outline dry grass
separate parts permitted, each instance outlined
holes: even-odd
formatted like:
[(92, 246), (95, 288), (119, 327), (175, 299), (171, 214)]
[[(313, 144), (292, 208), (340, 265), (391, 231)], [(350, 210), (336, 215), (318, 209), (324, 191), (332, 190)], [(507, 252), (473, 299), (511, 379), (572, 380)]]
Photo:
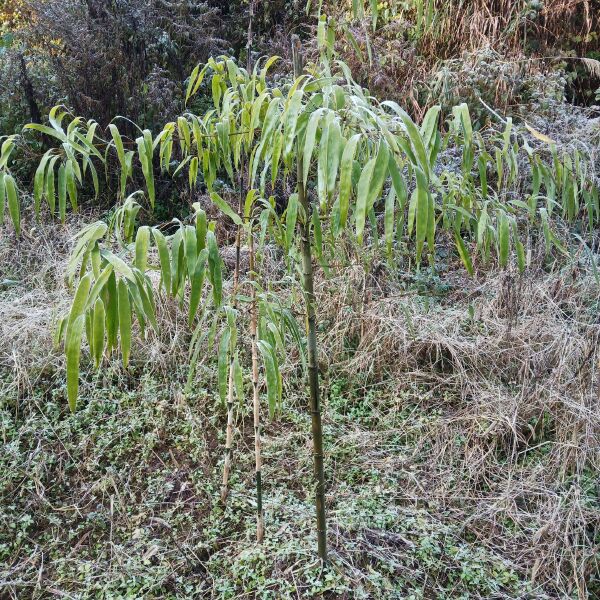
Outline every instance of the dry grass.
[[(433, 502), (452, 513), (452, 519), (462, 520), (480, 545), (506, 556), (545, 590), (553, 590), (561, 597), (574, 593), (580, 598), (588, 597), (587, 583), (598, 569), (600, 506), (589, 501), (598, 496), (597, 475), (600, 468), (600, 326), (598, 315), (600, 288), (584, 259), (550, 273), (539, 271), (524, 275), (498, 274), (471, 281), (449, 275), (444, 280), (451, 287), (437, 301), (383, 280), (366, 280), (361, 270), (355, 268), (323, 286), (331, 319), (324, 345), (331, 370), (362, 381), (366, 389), (392, 381), (399, 397), (403, 390), (422, 390), (421, 408), (441, 416), (419, 432), (411, 459), (417, 462), (413, 480), (408, 479), (401, 495), (408, 504)], [(407, 460), (400, 456), (398, 467)]]
[(17, 389), (17, 397), (24, 396), (33, 389), (46, 371), (54, 371), (62, 367), (62, 360), (53, 349), (52, 332), (54, 323), (70, 306), (70, 297), (62, 280), (67, 261), (71, 238), (81, 226), (81, 220), (73, 219), (66, 227), (52, 224), (25, 231), (21, 239), (15, 241), (13, 232), (4, 230), (0, 235), (0, 368), (16, 373), (12, 383)]
[[(417, 3), (389, 2), (398, 12), (397, 19), (380, 17), (377, 32), (371, 30), (370, 19), (352, 22), (348, 26), (363, 54), (358, 56), (349, 40), (340, 34), (336, 47), (358, 81), (377, 96), (401, 100), (417, 117), (422, 117), (428, 107), (434, 104), (444, 104), (443, 92), (435, 82), (444, 78), (450, 70), (455, 77), (448, 84), (456, 96), (451, 105), (460, 100), (475, 104), (477, 95), (490, 100), (496, 108), (503, 109), (516, 104), (528, 104), (533, 88), (543, 88), (545, 77), (557, 72), (557, 61), (546, 59), (559, 56), (580, 57), (577, 61), (567, 61), (569, 68), (583, 66), (583, 71), (575, 81), (568, 84), (569, 92), (588, 105), (593, 99), (593, 93), (588, 97), (581, 95), (585, 87), (595, 91), (598, 67), (591, 58), (600, 49), (596, 33), (600, 26), (600, 12), (591, 0), (551, 0), (537, 4), (528, 0), (459, 0), (451, 2), (436, 0), (430, 25), (418, 24)], [(347, 3), (329, 3), (327, 12), (345, 19), (350, 12)], [(373, 64), (366, 59), (370, 48)], [(584, 82), (586, 69), (590, 79)], [(531, 106), (524, 114), (531, 115)]]

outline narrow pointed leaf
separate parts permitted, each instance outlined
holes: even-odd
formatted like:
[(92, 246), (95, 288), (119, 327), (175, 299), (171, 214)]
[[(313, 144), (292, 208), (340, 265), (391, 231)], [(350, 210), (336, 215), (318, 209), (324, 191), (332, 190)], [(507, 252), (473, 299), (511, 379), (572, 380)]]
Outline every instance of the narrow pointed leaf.
[(69, 326), (66, 333), (66, 353), (67, 393), (68, 401), (71, 412), (75, 412), (77, 405), (79, 386), (79, 375), (82, 335), (85, 323), (85, 315), (80, 315)]
[(129, 361), (131, 347), (132, 331), (132, 322), (131, 307), (128, 288), (126, 283), (122, 278), (118, 282), (118, 299), (119, 327), (122, 357), (123, 366), (127, 368)]

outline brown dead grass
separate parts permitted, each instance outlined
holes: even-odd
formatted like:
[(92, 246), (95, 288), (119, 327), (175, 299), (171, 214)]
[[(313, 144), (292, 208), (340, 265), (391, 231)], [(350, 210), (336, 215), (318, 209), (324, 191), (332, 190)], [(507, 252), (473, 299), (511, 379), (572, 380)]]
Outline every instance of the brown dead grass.
[[(597, 316), (600, 287), (581, 255), (574, 263), (549, 272), (534, 269), (523, 275), (491, 273), (470, 281), (451, 272), (442, 279), (451, 287), (437, 301), (384, 278), (366, 278), (361, 268), (353, 267), (321, 286), (322, 316), (330, 322), (322, 343), (331, 371), (361, 382), (366, 390), (391, 383), (399, 399), (413, 393), (420, 408), (442, 416), (419, 430), (411, 460), (417, 462), (413, 476), (399, 494), (407, 504), (435, 502), (465, 524), (465, 531), (485, 547), (508, 558), (542, 588), (565, 598), (569, 593), (587, 599), (592, 575), (598, 571), (600, 506), (589, 501), (598, 495), (597, 477), (600, 467), (600, 323)], [(393, 411), (406, 408), (399, 404), (381, 418), (393, 421)], [(404, 467), (407, 457), (396, 457), (398, 470)], [(364, 452), (375, 452), (373, 439)]]

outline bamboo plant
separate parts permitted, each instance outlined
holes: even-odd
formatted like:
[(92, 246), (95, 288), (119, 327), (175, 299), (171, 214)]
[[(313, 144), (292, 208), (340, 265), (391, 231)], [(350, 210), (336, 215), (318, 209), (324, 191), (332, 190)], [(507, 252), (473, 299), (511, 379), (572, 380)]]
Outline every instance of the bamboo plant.
[[(146, 129), (133, 141), (122, 136), (115, 121), (103, 133), (94, 122), (81, 120), (59, 106), (50, 113), (50, 126), (31, 125), (26, 131), (42, 133), (60, 142), (42, 157), (33, 182), (34, 209), (39, 216), (44, 199), (50, 212), (64, 220), (68, 198), (74, 210), (88, 180), (95, 195), (103, 184), (99, 176), (111, 154), (119, 166), (119, 201), (113, 222), (88, 224), (78, 235), (66, 275), (75, 290), (71, 310), (58, 327), (56, 343), (64, 342), (67, 361), (67, 395), (72, 411), (77, 405), (82, 343), (84, 339), (97, 366), (118, 349), (126, 369), (133, 346), (132, 326), (136, 319), (142, 335), (159, 327), (155, 314), (158, 290), (187, 307), (190, 326), (194, 328), (192, 357), (197, 356), (202, 343), (218, 345), (218, 390), (227, 412), (226, 469), (232, 446), (234, 391), (242, 401), (244, 394), (237, 343), (239, 270), (239, 247), (244, 234), (250, 249), (250, 318), (258, 539), (264, 529), (261, 485), (259, 360), (264, 368), (266, 392), (271, 415), (281, 409), (282, 389), (280, 366), (286, 343), (307, 344), (312, 425), (319, 557), (326, 559), (324, 454), (320, 413), (313, 258), (321, 261), (345, 236), (379, 251), (378, 211), (384, 215), (383, 252), (392, 257), (403, 241), (419, 266), (425, 260), (434, 265), (437, 235), (442, 231), (454, 238), (457, 254), (471, 273), (475, 257), (507, 267), (513, 258), (521, 271), (528, 267), (522, 238), (535, 225), (540, 225), (548, 253), (565, 251), (551, 223), (554, 214), (572, 223), (581, 222), (591, 231), (600, 221), (598, 193), (580, 155), (565, 152), (531, 132), (517, 131), (509, 121), (500, 137), (485, 139), (474, 130), (466, 105), (456, 106), (448, 133), (441, 134), (438, 106), (429, 110), (420, 126), (395, 102), (377, 102), (355, 83), (347, 66), (335, 58), (330, 22), (319, 20), (320, 63), (303, 69), (298, 39), (293, 40), (295, 77), (279, 86), (267, 77), (275, 57), (243, 69), (229, 58), (214, 59), (192, 71), (185, 96), (190, 100), (208, 79), (214, 107), (202, 115), (185, 112), (155, 135)], [(196, 205), (192, 224), (181, 221), (173, 235), (164, 235), (160, 227), (138, 226), (136, 220), (142, 201), (152, 209), (156, 200), (155, 169), (177, 178), (185, 174), (191, 187), (205, 190), (224, 217), (236, 225), (236, 273), (231, 294), (224, 292), (222, 260), (214, 223), (207, 223), (205, 212)], [(307, 320), (306, 343), (295, 329), (293, 321), (274, 310), (257, 277), (256, 250), (269, 241), (284, 251), (292, 279), (300, 266)], [(16, 146), (27, 141), (25, 136), (5, 137), (0, 151), (0, 217), (6, 204), (18, 235), (21, 219), (18, 183), (9, 169)], [(531, 170), (531, 185), (521, 200), (506, 200), (506, 189), (517, 187), (518, 152), (526, 152)], [(462, 168), (459, 173), (437, 169), (440, 150), (453, 144), (462, 149)], [(277, 213), (275, 197), (266, 192), (282, 179), (292, 181), (296, 191), (286, 200), (284, 214)], [(217, 178), (239, 188), (238, 210), (234, 210), (218, 191)], [(154, 286), (147, 272), (160, 269), (160, 287)], [(146, 190), (131, 190), (139, 170)], [(224, 497), (228, 484), (228, 469), (223, 479)]]

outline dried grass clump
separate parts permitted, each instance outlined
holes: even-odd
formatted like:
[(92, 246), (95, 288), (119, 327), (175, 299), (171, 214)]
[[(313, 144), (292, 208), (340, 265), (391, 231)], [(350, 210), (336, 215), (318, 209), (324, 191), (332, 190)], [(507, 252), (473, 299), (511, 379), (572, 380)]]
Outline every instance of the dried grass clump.
[(62, 365), (62, 356), (53, 349), (52, 330), (57, 318), (69, 309), (71, 300), (63, 281), (72, 236), (81, 228), (81, 220), (72, 218), (67, 226), (48, 224), (30, 231), (24, 231), (22, 237), (17, 240), (12, 233), (4, 232), (0, 237), (0, 370), (15, 374), (10, 380), (17, 398), (32, 390), (39, 378), (55, 371)]
[[(599, 285), (588, 266), (580, 262), (553, 272), (531, 271), (524, 274), (489, 274), (485, 279), (468, 281), (451, 273), (445, 280), (450, 290), (436, 301), (434, 293), (423, 296), (399, 286), (382, 292), (382, 278), (368, 278), (355, 266), (338, 279), (339, 289), (324, 282), (321, 295), (330, 320), (323, 346), (331, 369), (361, 383), (366, 390), (388, 385), (394, 398), (385, 401), (385, 422), (393, 420), (393, 412), (407, 410), (407, 392), (420, 409), (439, 416), (420, 429), (410, 458), (415, 464), (401, 496), (408, 503), (434, 502), (446, 519), (464, 521), (465, 532), (489, 550), (506, 557), (542, 590), (559, 595), (577, 593), (579, 598), (586, 598), (587, 586), (598, 567), (598, 534), (600, 526), (597, 479), (600, 462), (600, 324), (598, 320)], [(397, 469), (406, 468), (407, 456), (398, 457)], [(364, 452), (375, 452), (375, 441)]]
[[(372, 31), (370, 14), (363, 20), (351, 20), (346, 24), (351, 34), (339, 36), (336, 47), (350, 67), (356, 79), (378, 96), (397, 99), (421, 118), (429, 106), (436, 104), (448, 106), (464, 101), (476, 108), (478, 96), (500, 109), (530, 117), (531, 112), (545, 112), (545, 98), (568, 90), (586, 104), (592, 101), (598, 75), (598, 62), (592, 58), (600, 49), (597, 32), (600, 27), (600, 13), (590, 0), (553, 0), (542, 2), (531, 0), (461, 0), (453, 2), (438, 0), (431, 4), (420, 0), (412, 3), (390, 1), (381, 10), (376, 31)], [(351, 12), (347, 3), (329, 3), (328, 13), (347, 21)], [(566, 58), (569, 70), (581, 67), (581, 76), (571, 83), (563, 79), (564, 64), (558, 66), (555, 58)]]

